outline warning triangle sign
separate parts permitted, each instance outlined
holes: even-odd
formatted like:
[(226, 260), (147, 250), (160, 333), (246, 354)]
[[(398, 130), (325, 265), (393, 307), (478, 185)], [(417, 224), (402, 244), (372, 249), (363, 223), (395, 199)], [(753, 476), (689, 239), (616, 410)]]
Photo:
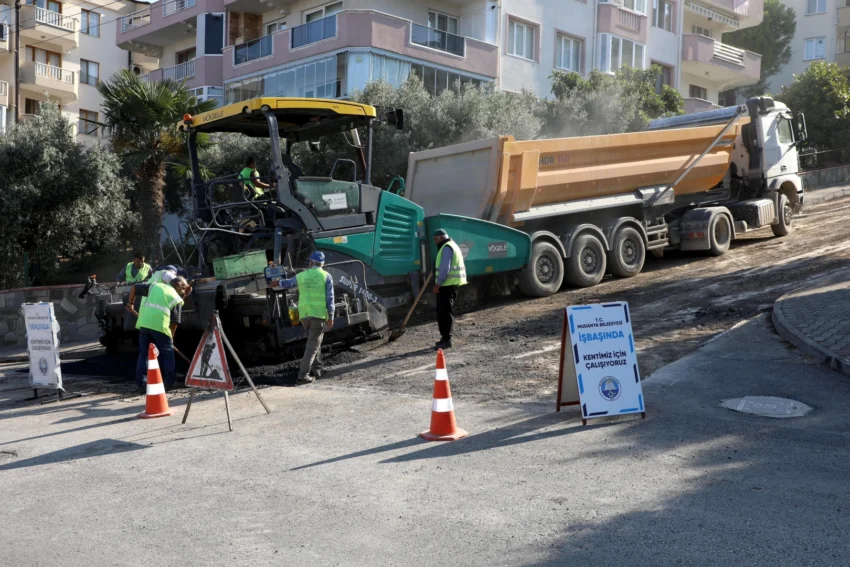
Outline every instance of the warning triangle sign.
[(186, 386), (229, 391), (234, 389), (234, 385), (228, 367), (220, 330), (218, 317), (213, 316), (209, 326), (205, 332), (192, 360), (186, 380)]

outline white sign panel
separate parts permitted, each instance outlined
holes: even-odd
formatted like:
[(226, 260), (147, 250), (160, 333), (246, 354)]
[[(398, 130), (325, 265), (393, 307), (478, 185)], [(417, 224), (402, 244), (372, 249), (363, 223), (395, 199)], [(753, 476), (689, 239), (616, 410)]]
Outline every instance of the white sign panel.
[(645, 412), (642, 390), (636, 356), (628, 305), (626, 302), (567, 307), (569, 345), (573, 356), (566, 355), (563, 364), (570, 364), (574, 367), (583, 419), (602, 417)]
[(42, 303), (33, 304), (23, 304), (30, 365), (30, 386), (35, 389), (62, 389), (62, 382), (60, 364), (58, 335), (59, 331), (59, 324), (55, 317), (52, 303)]
[(322, 198), (330, 210), (337, 210), (344, 209), (348, 208), (347, 199), (345, 193), (337, 193), (333, 194), (322, 195)]

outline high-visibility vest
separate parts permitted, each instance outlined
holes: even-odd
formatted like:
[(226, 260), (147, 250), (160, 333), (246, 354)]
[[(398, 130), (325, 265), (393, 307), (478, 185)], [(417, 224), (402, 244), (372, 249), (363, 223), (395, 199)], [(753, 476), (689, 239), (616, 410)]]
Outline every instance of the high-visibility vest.
[(137, 328), (144, 328), (160, 332), (171, 337), (171, 310), (178, 305), (183, 305), (183, 300), (174, 288), (170, 285), (159, 283), (155, 283), (150, 286), (148, 293), (147, 301), (140, 307)]
[(148, 264), (144, 263), (135, 276), (132, 275), (133, 262), (131, 262), (126, 265), (125, 272), (125, 279), (126, 283), (138, 283), (144, 281), (149, 275), (152, 267)]
[[(146, 282), (150, 285), (157, 283), (165, 283), (163, 280), (163, 276), (165, 272), (170, 270), (158, 270), (152, 274), (151, 279)], [(149, 297), (143, 296), (141, 299), (140, 305), (145, 305)]]
[(439, 272), (442, 259), (443, 252), (447, 246), (451, 248), (453, 252), (450, 266), (446, 280), (440, 285), (447, 286), (461, 286), (467, 284), (467, 280), (465, 267), (462, 252), (458, 245), (453, 240), (448, 240), (440, 249), (437, 255), (435, 268), (435, 272)]
[(321, 268), (316, 267), (297, 274), (296, 278), (299, 296), (298, 307), (299, 316), (302, 320), (307, 317), (312, 317), (324, 320), (328, 320), (329, 316), (327, 306), (326, 281), (331, 279), (331, 275)]
[(253, 191), (255, 197), (262, 197), (264, 194), (262, 189), (255, 186), (253, 182), (251, 181), (254, 173), (256, 170), (249, 167), (245, 167), (240, 173), (240, 180), (248, 187)]

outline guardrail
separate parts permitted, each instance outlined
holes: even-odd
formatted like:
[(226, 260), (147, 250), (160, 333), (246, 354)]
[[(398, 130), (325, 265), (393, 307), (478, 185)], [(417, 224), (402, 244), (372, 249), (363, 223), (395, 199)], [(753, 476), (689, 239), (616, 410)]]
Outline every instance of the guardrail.
[(331, 15), (302, 25), (291, 28), (291, 48), (296, 48), (301, 47), (327, 39), (335, 37), (337, 33), (337, 15)]
[(266, 57), (271, 56), (273, 51), (273, 36), (265, 36), (234, 46), (234, 65), (238, 65)]
[(462, 57), (465, 57), (465, 37), (453, 34), (423, 25), (412, 23), (411, 28), (411, 43), (441, 51)]
[(618, 24), (623, 27), (635, 31), (640, 31), (640, 17), (635, 13), (622, 9), (618, 10)]
[(718, 41), (715, 41), (714, 48), (714, 55), (715, 57), (724, 61), (740, 65), (744, 65), (745, 54), (744, 50), (739, 49), (722, 43)]
[(74, 84), (74, 72), (54, 66), (43, 63), (35, 62), (35, 72), (36, 76), (44, 77), (70, 84)]
[(69, 16), (65, 16), (60, 13), (37, 7), (35, 9), (35, 19), (37, 23), (49, 25), (70, 31), (75, 31), (75, 19)]
[(177, 12), (194, 7), (196, 4), (196, 0), (171, 0), (168, 2), (163, 2), (162, 6), (163, 16), (168, 16)]
[(163, 79), (169, 79), (177, 81), (181, 81), (195, 76), (195, 61), (193, 58), (192, 60), (170, 67), (162, 69), (162, 75)]
[(141, 10), (127, 16), (122, 17), (121, 22), (122, 33), (151, 23), (151, 15), (150, 8), (145, 9)]

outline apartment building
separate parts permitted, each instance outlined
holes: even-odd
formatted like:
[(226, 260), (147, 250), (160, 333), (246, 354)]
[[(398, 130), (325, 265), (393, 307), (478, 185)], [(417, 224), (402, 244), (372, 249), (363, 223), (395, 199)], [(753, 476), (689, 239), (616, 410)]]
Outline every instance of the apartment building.
[(791, 59), (778, 73), (768, 79), (770, 93), (778, 93), (782, 86), (791, 85), (794, 76), (804, 72), (813, 61), (837, 62), (850, 67), (850, 37), (847, 32), (850, 28), (850, 9), (844, 0), (783, 0), (783, 4), (793, 9), (796, 15), (796, 32), (791, 44)]
[[(138, 4), (132, 1), (93, 0), (66, 2), (55, 0), (28, 0), (20, 9), (21, 28), (20, 37), (20, 93), (15, 92), (14, 62), (15, 52), (14, 33), (16, 28), (14, 0), (0, 0), (0, 132), (13, 120), (15, 102), (19, 103), (19, 115), (23, 121), (37, 116), (39, 103), (48, 99), (58, 103), (73, 125), (79, 140), (88, 143), (95, 143), (104, 136), (104, 129), (98, 126), (101, 116), (101, 98), (96, 88), (97, 83), (130, 64), (133, 56), (117, 47), (114, 23), (124, 14), (135, 12)], [(136, 61), (137, 66), (158, 67), (155, 60)]]
[(383, 79), (397, 86), (415, 74), (434, 95), (458, 84), (490, 84), (507, 91), (531, 90), (540, 96), (550, 96), (550, 74), (557, 68), (587, 74), (594, 68), (613, 73), (625, 64), (643, 69), (656, 62), (664, 71), (659, 81), (681, 89), (691, 111), (714, 106), (722, 90), (758, 81), (761, 57), (721, 44), (721, 33), (761, 22), (763, 0), (528, 0), (161, 0), (117, 21), (116, 37), (119, 47), (160, 59), (161, 68), (147, 76), (151, 79), (166, 77), (182, 80), (200, 96), (230, 103), (260, 96), (347, 97), (370, 81)]

